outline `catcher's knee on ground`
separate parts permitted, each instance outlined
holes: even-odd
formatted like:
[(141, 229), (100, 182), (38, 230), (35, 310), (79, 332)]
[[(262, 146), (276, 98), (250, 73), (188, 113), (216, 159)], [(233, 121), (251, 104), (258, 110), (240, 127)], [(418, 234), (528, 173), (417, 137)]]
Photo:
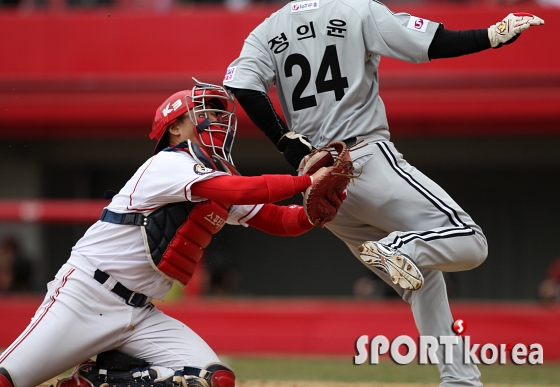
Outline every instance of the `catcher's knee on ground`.
[(5, 368), (1, 367), (0, 368), (0, 387), (14, 387), (14, 384), (10, 374), (9, 373)]
[(203, 368), (191, 367), (184, 367), (182, 378), (176, 374), (174, 378), (175, 383), (180, 382), (183, 387), (191, 386), (204, 387), (235, 387), (235, 375), (232, 369), (222, 363), (210, 363)]
[[(89, 360), (79, 365), (69, 377), (59, 380), (56, 387), (181, 387), (235, 387), (235, 376), (233, 370), (222, 363), (210, 363), (202, 368), (186, 366), (181, 370), (174, 373), (162, 375), (161, 367), (153, 366), (141, 359), (135, 358), (116, 351), (110, 351), (97, 355), (97, 361)], [(11, 384), (5, 387), (13, 387)]]

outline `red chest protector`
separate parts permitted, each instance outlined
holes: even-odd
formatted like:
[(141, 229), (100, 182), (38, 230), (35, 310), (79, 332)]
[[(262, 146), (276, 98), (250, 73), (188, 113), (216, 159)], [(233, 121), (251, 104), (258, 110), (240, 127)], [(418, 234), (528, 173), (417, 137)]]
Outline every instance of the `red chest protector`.
[[(141, 227), (150, 263), (156, 271), (168, 278), (179, 282), (182, 286), (186, 286), (190, 280), (203, 253), (203, 249), (207, 247), (211, 241), (212, 235), (217, 233), (224, 225), (228, 216), (229, 205), (210, 200), (201, 203), (185, 202), (173, 203), (162, 206), (148, 215), (145, 224)], [(211, 159), (203, 150), (189, 141), (178, 146), (167, 150), (188, 151), (199, 163), (209, 168), (226, 172), (230, 174), (239, 174), (235, 168), (228, 163), (216, 158)]]

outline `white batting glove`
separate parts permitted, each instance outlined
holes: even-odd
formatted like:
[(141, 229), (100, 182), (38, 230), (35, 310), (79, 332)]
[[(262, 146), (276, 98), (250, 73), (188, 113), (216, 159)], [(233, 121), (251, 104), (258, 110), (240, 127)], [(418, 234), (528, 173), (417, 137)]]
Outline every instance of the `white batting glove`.
[(278, 150), (282, 153), (287, 161), (297, 170), (302, 158), (312, 152), (314, 148), (306, 136), (290, 131), (282, 136), (276, 145)]
[(285, 133), (278, 142), (277, 147), (281, 149), (283, 144), (285, 149), (286, 139), (291, 140), (298, 140), (303, 144), (308, 147), (310, 152), (313, 150), (313, 147), (306, 136), (299, 134), (296, 133), (292, 131), (288, 131), (290, 132)]
[(527, 13), (511, 13), (500, 22), (493, 25), (488, 28), (488, 35), (491, 47), (495, 48), (500, 46), (503, 44), (507, 44), (513, 42), (518, 35), (533, 25), (544, 25), (544, 20), (534, 15)]

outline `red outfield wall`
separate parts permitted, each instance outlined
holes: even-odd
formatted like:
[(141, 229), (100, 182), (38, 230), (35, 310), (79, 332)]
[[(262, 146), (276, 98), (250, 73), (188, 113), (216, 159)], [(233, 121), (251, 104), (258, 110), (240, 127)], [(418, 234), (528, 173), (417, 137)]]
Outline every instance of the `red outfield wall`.
[[(246, 35), (275, 9), (268, 5), (257, 5), (238, 13), (218, 6), (189, 6), (159, 13), (122, 8), (110, 8), (92, 11), (36, 11), (32, 12), (0, 11), (0, 133), (0, 138), (107, 137), (147, 136), (156, 107), (171, 93), (191, 85), (193, 76), (205, 81), (220, 83), (227, 66), (238, 54)], [(560, 118), (560, 43), (553, 32), (560, 23), (560, 9), (543, 8), (535, 4), (493, 6), (486, 4), (448, 5), (429, 1), (423, 5), (393, 4), (392, 11), (402, 11), (443, 23), (450, 29), (484, 28), (500, 20), (510, 12), (522, 11), (535, 13), (545, 19), (546, 25), (531, 29), (515, 43), (503, 48), (458, 58), (433, 61), (429, 64), (414, 65), (384, 58), (381, 63), (381, 95), (386, 104), (392, 131), (395, 136), (558, 135)], [(239, 136), (262, 136), (241, 111)]]
[[(355, 353), (355, 342), (359, 336), (368, 335), (370, 339), (377, 335), (384, 335), (390, 339), (401, 335), (418, 336), (408, 304), (401, 301), (365, 301), (318, 299), (220, 299), (191, 298), (181, 303), (159, 303), (158, 307), (170, 315), (184, 322), (202, 337), (220, 354), (283, 354), (342, 355), (352, 360)], [(520, 343), (527, 345), (538, 343), (543, 345), (544, 362), (560, 360), (560, 338), (554, 321), (560, 321), (560, 305), (544, 306), (531, 303), (479, 303), (453, 302), (452, 307), (454, 318), (464, 320), (467, 324), (466, 334), (471, 337), (471, 343), (515, 344)], [(39, 298), (3, 297), (0, 301), (0, 348), (6, 347), (23, 331), (41, 301)]]

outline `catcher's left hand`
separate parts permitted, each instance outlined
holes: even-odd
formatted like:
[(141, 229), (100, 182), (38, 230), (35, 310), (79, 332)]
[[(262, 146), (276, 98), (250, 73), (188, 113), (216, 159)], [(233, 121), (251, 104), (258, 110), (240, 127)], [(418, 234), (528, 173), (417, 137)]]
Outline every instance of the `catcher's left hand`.
[[(318, 177), (315, 174), (313, 184), (304, 192), (304, 201), (303, 206), (310, 222), (314, 225), (322, 228), (328, 222), (333, 220), (346, 196), (346, 190), (349, 183), (353, 176), (353, 164), (348, 150), (345, 143), (341, 142), (331, 142), (325, 147), (316, 150), (304, 157), (300, 165), (303, 174), (313, 174), (318, 171), (323, 167), (326, 167)], [(335, 153), (334, 158), (331, 152)]]

